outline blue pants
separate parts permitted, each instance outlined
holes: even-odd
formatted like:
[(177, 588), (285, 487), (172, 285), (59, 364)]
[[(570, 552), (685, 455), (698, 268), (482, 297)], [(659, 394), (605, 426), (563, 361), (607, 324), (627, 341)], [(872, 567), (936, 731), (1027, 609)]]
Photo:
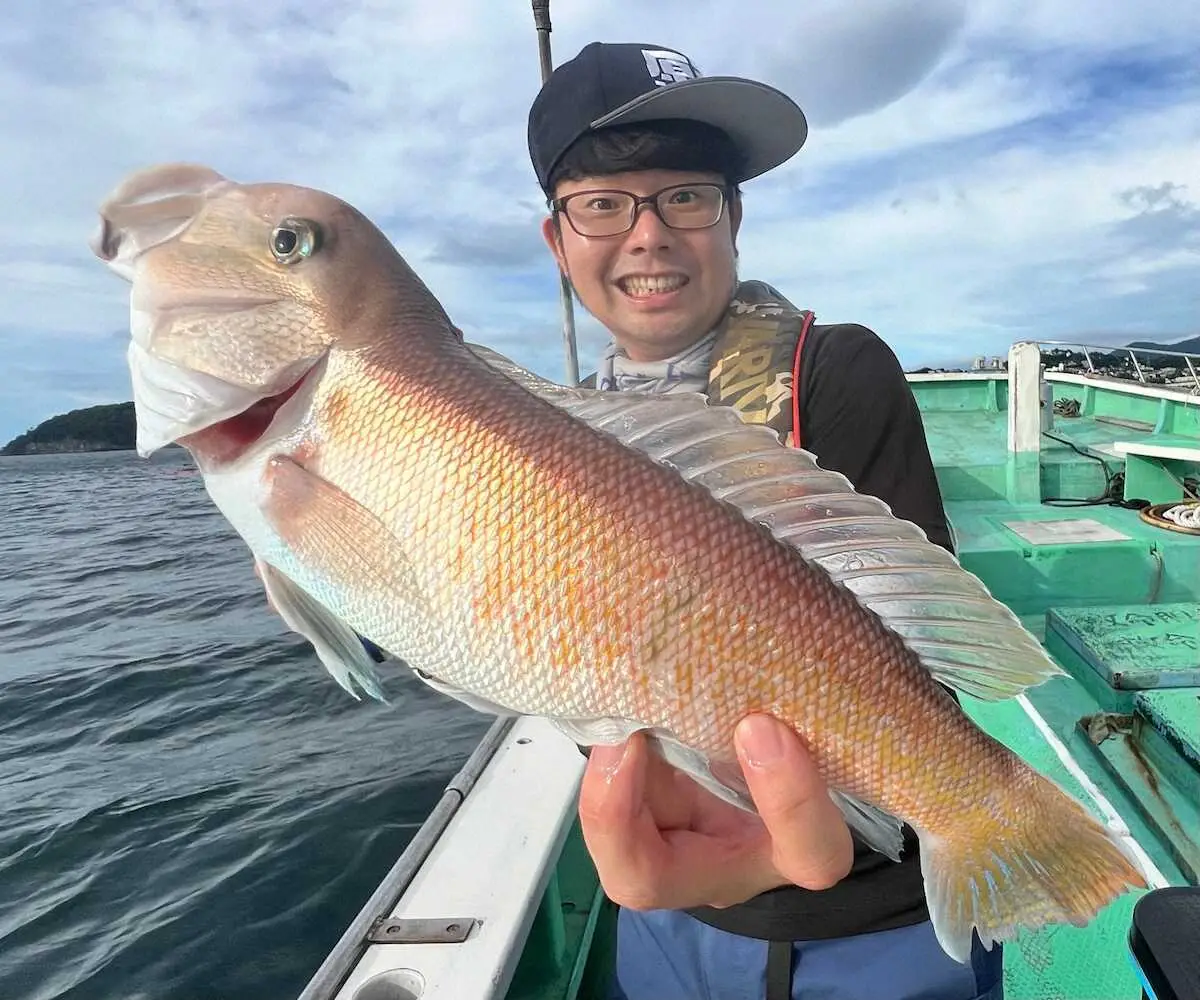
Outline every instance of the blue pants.
[[(956, 963), (943, 952), (929, 923), (843, 938), (793, 944), (793, 1000), (1003, 1000), (1002, 951), (998, 944), (988, 953), (976, 940), (970, 964)], [(662, 910), (643, 912), (619, 910), (617, 967), (611, 1000), (761, 1000), (765, 994), (767, 942), (715, 929), (681, 912)]]

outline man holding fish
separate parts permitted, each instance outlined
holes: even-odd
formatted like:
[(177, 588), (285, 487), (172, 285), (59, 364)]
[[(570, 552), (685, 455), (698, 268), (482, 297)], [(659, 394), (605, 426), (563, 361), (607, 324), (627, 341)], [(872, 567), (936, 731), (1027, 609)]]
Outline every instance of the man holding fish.
[(530, 153), (552, 208), (544, 236), (579, 297), (613, 334), (594, 387), (557, 386), (464, 337), (380, 228), (337, 196), (290, 184), (233, 182), (206, 166), (167, 163), (128, 176), (102, 204), (93, 252), (132, 284), (129, 358), (141, 455), (176, 441), (191, 453), (211, 498), (250, 548), (271, 603), (349, 692), (381, 693), (366, 639), (436, 689), (484, 712), (545, 716), (592, 753), (579, 803), (586, 836), (606, 888), (621, 904), (616, 989), (630, 1000), (705, 997), (949, 1000), (1000, 996), (1000, 946), (1025, 928), (1083, 923), (1145, 879), (1117, 836), (1062, 789), (973, 723), (949, 691), (995, 700), (1012, 697), (1063, 672), (1018, 618), (955, 560), (918, 414), (896, 359), (873, 333), (855, 325), (820, 326), (764, 283), (736, 281), (740, 184), (790, 157), (807, 135), (802, 112), (779, 91), (751, 81), (701, 75), (684, 55), (652, 45), (591, 46), (555, 72), (530, 110)]
[[(606, 390), (662, 392), (732, 388), (730, 404), (816, 454), (823, 467), (845, 473), (860, 491), (879, 497), (949, 550), (952, 544), (919, 414), (899, 365), (885, 343), (860, 325), (817, 326), (768, 286), (738, 286), (736, 241), (742, 218), (739, 184), (789, 159), (807, 138), (806, 117), (787, 96), (752, 80), (704, 77), (686, 55), (657, 45), (591, 43), (550, 77), (530, 110), (530, 158), (552, 209), (542, 234), (581, 303), (613, 335), (595, 380)], [(648, 750), (642, 737), (592, 750), (581, 794), (580, 814), (586, 839), (609, 898), (623, 905), (619, 919), (618, 984), (628, 999), (761, 997), (766, 978), (768, 1000), (797, 997), (953, 1000), (1001, 996), (1001, 946), (987, 953), (976, 943), (970, 967), (951, 961), (937, 944), (926, 909), (915, 838), (900, 865), (855, 842), (796, 733), (766, 715), (751, 715), (735, 731), (739, 758), (759, 816), (716, 799)], [(738, 297), (756, 300), (781, 307), (755, 329), (735, 335)]]

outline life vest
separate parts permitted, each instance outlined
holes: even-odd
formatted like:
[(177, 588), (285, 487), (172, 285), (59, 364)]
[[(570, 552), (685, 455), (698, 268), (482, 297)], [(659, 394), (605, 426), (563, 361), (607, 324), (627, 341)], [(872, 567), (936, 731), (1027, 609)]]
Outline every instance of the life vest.
[(707, 395), (712, 402), (733, 407), (746, 423), (768, 425), (788, 446), (799, 446), (802, 440), (799, 398), (800, 359), (805, 340), (816, 318), (811, 311), (798, 309), (771, 285), (758, 281), (744, 281), (738, 285), (717, 335), (710, 365)]

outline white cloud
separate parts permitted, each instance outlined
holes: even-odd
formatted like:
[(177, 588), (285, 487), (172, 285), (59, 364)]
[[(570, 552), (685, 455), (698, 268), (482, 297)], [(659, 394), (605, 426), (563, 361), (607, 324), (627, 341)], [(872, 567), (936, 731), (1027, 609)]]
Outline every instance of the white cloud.
[(1196, 36), (1200, 31), (1200, 7), (1175, 0), (1141, 0), (1137, 5), (1120, 0), (982, 0), (972, 4), (971, 23), (974, 31), (982, 37), (1001, 40), (1033, 52), (1064, 50), (1092, 54), (1129, 51), (1146, 46), (1159, 51), (1194, 53)]
[[(948, 160), (935, 172), (893, 175), (840, 208), (800, 220), (771, 205), (772, 221), (742, 242), (745, 265), (766, 270), (781, 287), (804, 287), (819, 315), (870, 324), (914, 363), (933, 363), (949, 352), (952, 358), (1003, 351), (1014, 336), (1076, 336), (1095, 328), (1097, 315), (1110, 314), (1109, 327), (1126, 327), (1132, 335), (1193, 333), (1200, 322), (1181, 330), (1161, 321), (1152, 301), (1127, 302), (1130, 295), (1154, 292), (1156, 278), (1182, 271), (1200, 277), (1200, 92), (1189, 101), (1146, 116), (1112, 122), (1103, 133), (1082, 136), (1067, 145), (1039, 133), (1013, 137), (1005, 150)], [(1128, 196), (1135, 188), (1159, 188), (1164, 181), (1177, 185), (1163, 204)], [(1159, 241), (1140, 239), (1131, 224), (1154, 221)], [(1181, 301), (1160, 302), (1161, 315), (1176, 317)], [(788, 197), (777, 190), (770, 195), (777, 202)]]
[[(1013, 337), (1083, 335), (1152, 340), (1197, 332), (1194, 291), (1200, 272), (1200, 77), (1189, 58), (1200, 46), (1200, 7), (1156, 0), (1135, 7), (1117, 0), (884, 0), (735, 3), (718, 0), (553, 0), (555, 62), (594, 38), (672, 45), (692, 55), (706, 73), (750, 74), (788, 90), (807, 108), (813, 126), (808, 146), (790, 164), (747, 185), (747, 215), (741, 242), (743, 275), (768, 278), (827, 318), (870, 324), (912, 365), (1000, 352)], [(0, 222), (6, 253), (0, 263), (0, 337), (11, 350), (0, 384), (0, 441), (79, 400), (128, 398), (122, 360), (127, 290), (91, 258), (86, 246), (100, 198), (129, 170), (165, 159), (200, 160), (240, 180), (290, 180), (332, 190), (377, 220), (469, 334), (554, 377), (563, 375), (557, 276), (536, 230), (542, 207), (525, 152), (525, 112), (539, 84), (536, 37), (527, 1), (467, 0), (437, 5), (379, 0), (178, 2), (155, 0), (47, 4), (18, 0), (6, 7), (6, 32), (0, 39), (0, 128), (6, 139), (0, 179), (9, 195)], [(581, 364), (589, 367), (604, 339), (596, 323), (577, 309)]]

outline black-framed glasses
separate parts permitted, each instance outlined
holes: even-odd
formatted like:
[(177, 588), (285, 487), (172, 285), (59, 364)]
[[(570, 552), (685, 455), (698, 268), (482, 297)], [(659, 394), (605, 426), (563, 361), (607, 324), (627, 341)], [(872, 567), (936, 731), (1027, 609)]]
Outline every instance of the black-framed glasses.
[(649, 205), (663, 223), (669, 228), (683, 230), (703, 229), (715, 225), (723, 215), (726, 199), (726, 186), (706, 182), (673, 185), (648, 196), (638, 196), (630, 192), (612, 189), (599, 189), (576, 192), (551, 202), (552, 209), (565, 215), (570, 225), (579, 235), (587, 237), (607, 237), (621, 235), (632, 230), (641, 205)]

